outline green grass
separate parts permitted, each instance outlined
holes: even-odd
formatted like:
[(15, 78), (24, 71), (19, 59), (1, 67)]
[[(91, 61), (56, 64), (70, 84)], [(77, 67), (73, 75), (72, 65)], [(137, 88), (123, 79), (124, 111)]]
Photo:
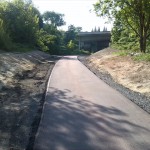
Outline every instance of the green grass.
[(140, 50), (139, 51), (139, 46), (136, 42), (136, 44), (133, 44), (133, 42), (129, 42), (131, 43), (124, 43), (120, 44), (122, 43), (118, 44), (120, 43), (116, 44), (118, 43), (112, 44), (111, 43), (111, 48), (125, 51), (135, 52), (139, 52)]
[[(150, 61), (150, 53), (140, 53), (137, 55), (132, 56), (133, 60), (138, 61)], [(121, 56), (126, 56), (130, 54), (131, 52), (132, 51), (122, 50), (118, 50), (118, 51), (113, 53), (114, 55)]]
[(150, 53), (141, 54), (143, 53), (140, 54), (136, 56), (135, 55), (133, 59), (137, 61), (150, 61)]
[(138, 44), (132, 45), (132, 43), (127, 43), (129, 44), (120, 44), (122, 45), (118, 44), (111, 44), (111, 48), (116, 49), (118, 49), (118, 52), (113, 53), (118, 56), (126, 56), (132, 53), (135, 54), (138, 52), (140, 54), (132, 56), (133, 60), (140, 61), (150, 61), (150, 43), (147, 47), (147, 53), (140, 53), (139, 46)]
[(118, 51), (113, 53), (114, 55), (121, 56), (127, 56), (129, 53), (129, 51), (125, 50), (118, 50)]
[[(150, 61), (150, 53), (144, 53), (146, 54), (142, 53), (139, 53), (138, 55), (131, 57), (134, 59), (132, 60), (139, 61)], [(119, 50), (118, 52), (114, 52), (113, 54), (119, 56), (126, 56), (130, 54), (131, 52), (123, 50)]]

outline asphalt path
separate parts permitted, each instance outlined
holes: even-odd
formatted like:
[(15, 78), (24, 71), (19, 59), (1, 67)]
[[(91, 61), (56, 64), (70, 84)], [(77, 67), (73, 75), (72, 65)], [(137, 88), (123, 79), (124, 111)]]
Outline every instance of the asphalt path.
[(126, 98), (114, 89), (110, 87), (97, 77), (78, 61), (76, 56), (67, 56), (62, 59), (58, 61), (54, 68), (48, 84), (47, 92), (42, 117), (38, 131), (35, 141), (34, 150), (150, 150), (150, 115), (135, 104), (131, 101)]

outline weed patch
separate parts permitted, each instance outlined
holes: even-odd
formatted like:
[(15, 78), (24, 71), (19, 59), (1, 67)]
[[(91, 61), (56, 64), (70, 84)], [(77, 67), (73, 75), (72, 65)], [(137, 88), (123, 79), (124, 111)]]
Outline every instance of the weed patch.
[(144, 53), (146, 54), (142, 54), (135, 56), (134, 55), (134, 60), (139, 61), (150, 61), (150, 54), (148, 53)]

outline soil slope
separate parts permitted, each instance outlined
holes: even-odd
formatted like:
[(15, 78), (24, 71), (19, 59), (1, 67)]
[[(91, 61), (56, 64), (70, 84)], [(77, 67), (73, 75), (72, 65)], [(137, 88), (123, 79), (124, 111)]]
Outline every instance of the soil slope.
[(49, 75), (57, 59), (43, 52), (39, 51), (32, 51), (34, 52), (22, 53), (7, 53), (1, 52), (0, 55), (0, 149), (5, 150), (11, 149), (12, 150), (22, 150), (26, 148), (30, 139), (34, 138), (33, 132), (35, 132), (39, 122), (40, 118), (40, 113), (44, 100), (44, 95)]

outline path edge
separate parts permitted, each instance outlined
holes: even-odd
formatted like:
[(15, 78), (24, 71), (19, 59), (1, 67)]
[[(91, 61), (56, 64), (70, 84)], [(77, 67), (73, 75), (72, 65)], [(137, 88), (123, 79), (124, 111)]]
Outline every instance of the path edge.
[(51, 72), (47, 83), (47, 87), (46, 87), (44, 99), (45, 99), (44, 102), (42, 110), (41, 118), (40, 121), (37, 132), (35, 135), (35, 140), (34, 141), (32, 150), (37, 150), (33, 147), (35, 147), (35, 142), (38, 136), (39, 130), (42, 123), (42, 120), (44, 116), (43, 110), (44, 111), (46, 101), (48, 94), (48, 89), (51, 82), (51, 79), (53, 75), (53, 73), (57, 64), (63, 57), (59, 59), (55, 64)]

